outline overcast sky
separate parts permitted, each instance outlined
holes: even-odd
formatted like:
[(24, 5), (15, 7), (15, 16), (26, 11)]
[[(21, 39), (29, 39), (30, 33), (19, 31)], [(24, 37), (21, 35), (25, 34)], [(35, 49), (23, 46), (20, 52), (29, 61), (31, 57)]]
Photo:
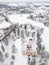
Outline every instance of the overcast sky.
[(0, 0), (0, 2), (33, 2), (34, 1), (35, 2), (40, 1), (38, 2), (43, 1), (41, 2), (45, 1), (44, 2), (46, 1), (49, 2), (49, 0)]

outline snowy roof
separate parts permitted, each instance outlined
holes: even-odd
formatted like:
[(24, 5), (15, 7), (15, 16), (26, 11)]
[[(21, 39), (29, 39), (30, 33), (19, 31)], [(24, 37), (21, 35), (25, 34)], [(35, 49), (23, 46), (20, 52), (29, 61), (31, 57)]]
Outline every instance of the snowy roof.
[[(9, 28), (11, 27), (12, 24), (10, 22), (6, 20), (6, 16), (3, 15), (1, 14), (0, 16), (0, 41), (3, 37), (6, 36), (9, 32), (10, 30)], [(8, 28), (9, 31), (6, 30)], [(4, 34), (6, 32), (6, 34)], [(8, 19), (8, 18), (7, 18)], [(6, 30), (6, 31), (5, 31)]]
[(6, 28), (11, 26), (11, 24), (5, 21), (2, 21), (1, 25), (0, 23), (0, 29), (4, 29), (2, 28), (6, 29)]
[[(4, 28), (4, 29), (8, 27), (11, 26), (11, 24), (8, 19), (3, 13), (0, 14), (0, 29), (3, 29)], [(7, 19), (7, 20), (6, 19)], [(8, 20), (8, 21), (7, 20)]]

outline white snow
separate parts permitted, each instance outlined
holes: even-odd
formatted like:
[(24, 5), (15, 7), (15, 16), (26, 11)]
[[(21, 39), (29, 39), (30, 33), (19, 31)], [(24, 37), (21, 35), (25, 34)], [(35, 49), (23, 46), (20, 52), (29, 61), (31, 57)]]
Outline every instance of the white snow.
[[(41, 23), (37, 22), (32, 21), (34, 20), (27, 19), (27, 16), (30, 14), (11, 14), (13, 15), (8, 15), (8, 19), (9, 18), (11, 22), (15, 24), (15, 23), (24, 24), (29, 24), (30, 23), (35, 26), (42, 28), (43, 26), (44, 29), (44, 33), (43, 31), (42, 37), (43, 41), (42, 44), (45, 45), (46, 50), (49, 52), (49, 28), (45, 26)], [(17, 49), (16, 57), (15, 64), (16, 65), (27, 65), (27, 57), (22, 55), (21, 50), (22, 49), (21, 46), (21, 39), (19, 39), (15, 41), (15, 45)]]
[[(24, 24), (29, 24), (30, 23), (34, 26), (41, 27), (39, 28), (44, 28), (44, 33), (43, 31), (42, 37), (43, 41), (42, 44), (45, 45), (46, 50), (49, 52), (49, 28), (45, 26), (41, 23), (37, 22), (32, 21), (34, 20), (27, 19), (27, 16), (29, 16), (29, 14), (11, 14), (13, 15), (8, 15), (8, 19), (9, 18), (11, 22), (15, 24), (15, 23)], [(21, 39), (17, 39), (14, 43), (17, 49), (17, 51), (15, 57), (16, 55), (15, 65), (27, 65), (27, 56), (23, 56), (21, 50), (22, 49), (21, 44)], [(4, 24), (1, 24), (0, 28), (4, 27), (9, 26), (9, 24), (4, 22), (2, 23)], [(11, 47), (10, 49), (11, 45), (7, 51), (9, 51), (10, 55), (12, 54), (10, 53), (11, 51), (10, 52)], [(6, 61), (10, 61), (8, 60), (12, 61), (10, 60), (11, 58), (7, 59)], [(10, 63), (8, 62), (5, 64)], [(34, 43), (35, 43), (35, 42), (34, 41)]]
[(2, 21), (0, 25), (0, 29), (5, 28), (10, 26), (12, 25), (8, 22), (4, 21)]
[(27, 57), (22, 55), (22, 51), (21, 53), (22, 49), (21, 44), (21, 39), (17, 39), (19, 40), (16, 40), (15, 45), (17, 49), (16, 57), (15, 64), (16, 65), (26, 65), (27, 63)]
[(27, 19), (27, 16), (30, 14), (14, 14), (12, 15), (8, 15), (8, 16), (11, 21), (11, 22), (16, 23), (25, 24), (29, 24), (30, 23), (35, 26), (42, 28), (43, 26), (44, 30), (44, 31), (42, 35), (43, 42), (41, 43), (45, 45), (47, 51), (49, 52), (49, 39), (48, 41), (49, 37), (49, 28), (45, 26), (41, 23), (37, 22), (32, 21), (34, 20)]

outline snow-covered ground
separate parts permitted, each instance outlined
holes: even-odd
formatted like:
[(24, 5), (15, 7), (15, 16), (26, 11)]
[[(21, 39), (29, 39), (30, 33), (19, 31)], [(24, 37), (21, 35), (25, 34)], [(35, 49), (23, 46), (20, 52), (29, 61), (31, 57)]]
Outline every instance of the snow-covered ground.
[[(49, 28), (45, 26), (41, 23), (37, 22), (32, 21), (34, 20), (27, 19), (27, 16), (30, 14), (11, 14), (13, 15), (8, 15), (8, 19), (9, 18), (11, 22), (15, 24), (16, 23), (22, 24), (26, 24), (30, 23), (34, 26), (41, 27), (39, 28), (44, 28), (44, 31), (42, 35), (42, 40), (43, 40), (42, 44), (45, 45), (45, 50), (49, 52)], [(21, 52), (21, 47), (22, 49), (21, 44), (21, 39), (17, 39), (14, 43), (17, 49), (17, 52), (15, 56), (16, 56), (15, 65), (27, 65), (27, 56), (23, 56)], [(10, 58), (9, 57), (9, 59), (10, 59)]]
[[(9, 19), (13, 24), (19, 23), (19, 24), (32, 24), (33, 26), (39, 27), (39, 28), (43, 28), (45, 30), (43, 31), (42, 38), (43, 41), (42, 41), (42, 45), (45, 45), (45, 50), (49, 52), (49, 28), (48, 27), (44, 26), (44, 24), (39, 22), (39, 21), (37, 21), (35, 22), (34, 20), (31, 20), (31, 19), (27, 19), (28, 16), (31, 14), (16, 14), (14, 13), (14, 14), (10, 14), (6, 16), (9, 18)], [(27, 61), (28, 61), (28, 59), (27, 56), (23, 56), (21, 51), (22, 50), (22, 46), (21, 46), (21, 39), (16, 39), (16, 41), (14, 43), (15, 45), (17, 50), (17, 52), (16, 52), (15, 57), (16, 57), (14, 65), (27, 65)], [(11, 55), (13, 55), (11, 54), (11, 50), (10, 49), (11, 49), (11, 43), (7, 49), (6, 52), (8, 51), (9, 52), (9, 55), (10, 57), (7, 60), (6, 59), (4, 65), (6, 64), (6, 65), (9, 65), (10, 61), (11, 61)], [(3, 21), (2, 25), (0, 25), (0, 28), (5, 27), (6, 28), (7, 25), (9, 27), (9, 25), (8, 22)], [(16, 4), (13, 4), (11, 5), (9, 4), (11, 7), (12, 5), (15, 6), (15, 5), (17, 6)], [(10, 42), (13, 43), (13, 42)], [(7, 61), (8, 61), (8, 62)], [(7, 62), (7, 63), (6, 63)], [(2, 64), (1, 64), (2, 65)]]
[(30, 23), (35, 26), (42, 28), (44, 28), (44, 33), (43, 31), (42, 37), (43, 41), (42, 44), (44, 44), (47, 51), (49, 52), (49, 28), (45, 26), (41, 23), (39, 22), (35, 22), (29, 19), (27, 19), (27, 16), (30, 14), (15, 14), (11, 15), (8, 15), (9, 18), (11, 22), (16, 23), (25, 24), (29, 24)]

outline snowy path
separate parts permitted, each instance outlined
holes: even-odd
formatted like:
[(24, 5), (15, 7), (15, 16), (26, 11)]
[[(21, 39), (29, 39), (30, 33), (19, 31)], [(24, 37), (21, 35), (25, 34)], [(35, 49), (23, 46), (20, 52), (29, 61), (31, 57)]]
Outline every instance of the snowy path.
[(16, 57), (15, 64), (16, 65), (24, 65), (22, 64), (26, 65), (27, 63), (27, 58), (24, 56), (22, 54), (21, 49), (22, 51), (21, 46), (21, 39), (18, 39), (15, 43), (15, 45), (17, 49)]

